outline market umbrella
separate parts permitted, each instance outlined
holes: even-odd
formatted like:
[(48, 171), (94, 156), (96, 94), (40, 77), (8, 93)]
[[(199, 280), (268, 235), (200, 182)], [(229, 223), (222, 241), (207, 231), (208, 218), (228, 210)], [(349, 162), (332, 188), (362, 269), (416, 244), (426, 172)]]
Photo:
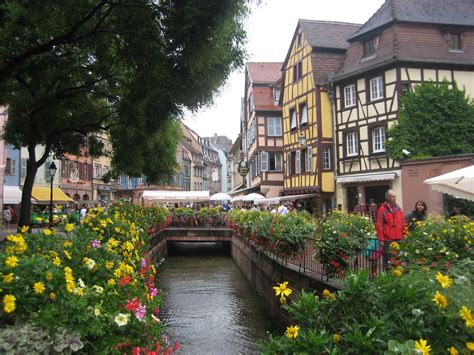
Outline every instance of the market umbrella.
[(473, 165), (460, 169), (441, 175), (425, 180), (424, 183), (430, 185), (435, 190), (457, 197), (474, 201), (474, 165)]
[(241, 195), (233, 197), (230, 201), (231, 203), (235, 202), (239, 202), (242, 201), (243, 196)]
[(242, 199), (242, 201), (247, 202), (251, 201), (256, 202), (260, 200), (266, 199), (264, 198), (266, 197), (262, 195), (257, 193), (250, 193), (252, 194), (245, 195)]
[(233, 198), (229, 195), (225, 193), (219, 192), (220, 193), (216, 193), (211, 196), (210, 197), (210, 201), (228, 201), (232, 199)]

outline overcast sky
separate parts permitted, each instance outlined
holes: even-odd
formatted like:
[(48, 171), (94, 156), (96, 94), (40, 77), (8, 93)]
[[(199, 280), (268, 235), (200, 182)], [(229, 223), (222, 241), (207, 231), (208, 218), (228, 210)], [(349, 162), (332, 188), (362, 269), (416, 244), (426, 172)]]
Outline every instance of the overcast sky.
[[(323, 20), (356, 23), (362, 24), (367, 21), (385, 0), (263, 0), (260, 6), (254, 9), (246, 21), (246, 28), (248, 36), (248, 61), (259, 62), (283, 62), (287, 53), (298, 19)], [(231, 74), (225, 86), (221, 88), (220, 94), (214, 98), (214, 105), (202, 109), (196, 114), (186, 113), (185, 118), (185, 123), (197, 132), (200, 136), (225, 135), (234, 141), (239, 132), (240, 106), (240, 100), (244, 93), (244, 75), (242, 69)]]

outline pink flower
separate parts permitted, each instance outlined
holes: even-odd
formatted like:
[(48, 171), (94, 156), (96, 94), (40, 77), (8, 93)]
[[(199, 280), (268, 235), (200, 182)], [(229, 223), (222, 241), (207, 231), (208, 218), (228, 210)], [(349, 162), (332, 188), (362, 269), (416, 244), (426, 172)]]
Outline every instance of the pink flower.
[(99, 248), (101, 243), (101, 241), (99, 240), (95, 239), (91, 241), (91, 244), (93, 248)]
[(144, 259), (142, 259), (141, 263), (141, 267), (145, 268), (147, 265), (147, 261)]
[(135, 315), (137, 319), (141, 320), (145, 318), (146, 314), (146, 306), (144, 305), (140, 305), (136, 311), (135, 310)]
[(158, 291), (157, 290), (155, 287), (150, 287), (150, 296), (153, 297), (157, 296)]

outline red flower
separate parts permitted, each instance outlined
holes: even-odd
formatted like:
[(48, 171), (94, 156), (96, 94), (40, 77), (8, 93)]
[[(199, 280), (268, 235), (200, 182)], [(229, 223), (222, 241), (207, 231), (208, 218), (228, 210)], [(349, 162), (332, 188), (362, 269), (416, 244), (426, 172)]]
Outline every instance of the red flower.
[(170, 348), (166, 348), (166, 349), (163, 354), (166, 355), (171, 355), (172, 354), (172, 350)]
[(181, 346), (179, 342), (177, 341), (176, 341), (173, 346), (173, 351), (175, 351), (175, 352), (179, 350)]
[(132, 350), (132, 355), (140, 355), (141, 351), (141, 348), (139, 347), (134, 347)]
[(130, 301), (131, 300), (127, 300), (126, 309), (129, 311), (134, 312), (138, 310), (138, 309), (141, 305), (141, 301), (136, 299), (138, 298), (136, 297), (135, 297)]
[(348, 234), (346, 232), (342, 232), (341, 234), (340, 232), (340, 237), (343, 238), (347, 237)]
[(124, 286), (130, 284), (131, 280), (131, 276), (129, 274), (128, 276), (124, 276), (120, 278), (119, 283), (119, 285)]

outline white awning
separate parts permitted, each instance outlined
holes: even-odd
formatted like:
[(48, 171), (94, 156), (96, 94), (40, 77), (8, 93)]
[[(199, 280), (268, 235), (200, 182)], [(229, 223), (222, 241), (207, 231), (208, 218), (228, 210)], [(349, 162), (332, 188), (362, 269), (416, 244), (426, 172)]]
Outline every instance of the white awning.
[(3, 204), (20, 204), (21, 202), (22, 192), (18, 186), (4, 186), (3, 189)]
[(273, 205), (278, 204), (282, 201), (292, 201), (309, 198), (319, 195), (318, 193), (311, 193), (311, 194), (291, 195), (284, 196), (271, 198), (267, 198), (263, 200), (256, 201), (260, 204), (264, 204)]
[(341, 184), (350, 183), (366, 182), (379, 181), (384, 181), (393, 180), (399, 175), (395, 172), (388, 172), (384, 173), (376, 173), (358, 174), (341, 176), (336, 178), (336, 182)]
[(145, 200), (169, 202), (198, 202), (209, 201), (209, 191), (178, 191), (156, 190), (151, 191), (144, 191), (142, 196)]

